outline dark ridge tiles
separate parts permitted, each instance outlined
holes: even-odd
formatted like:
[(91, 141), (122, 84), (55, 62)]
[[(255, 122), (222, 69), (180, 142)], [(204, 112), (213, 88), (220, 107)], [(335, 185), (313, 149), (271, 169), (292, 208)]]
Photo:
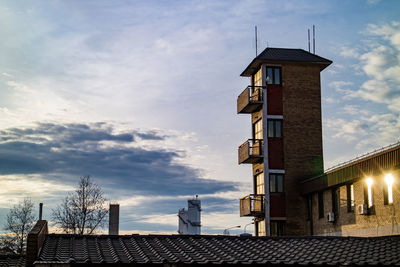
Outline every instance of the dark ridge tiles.
[(0, 255), (0, 266), (3, 267), (23, 267), (26, 265), (25, 256), (26, 255), (19, 256), (21, 255)]
[(197, 236), (181, 235), (127, 235), (123, 236), (109, 235), (88, 236), (49, 234), (46, 238), (35, 264), (50, 262), (56, 264), (71, 263), (75, 265), (86, 264), (126, 264), (130, 265), (151, 264), (210, 264), (215, 265), (230, 264), (303, 265), (334, 265), (372, 266), (391, 265), (400, 266), (400, 236), (372, 237), (367, 238), (355, 237), (250, 237), (201, 235)]

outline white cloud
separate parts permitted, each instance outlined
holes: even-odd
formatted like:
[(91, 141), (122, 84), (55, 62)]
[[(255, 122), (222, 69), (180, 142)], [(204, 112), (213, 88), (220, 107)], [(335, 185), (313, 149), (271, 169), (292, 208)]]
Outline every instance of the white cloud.
[(64, 183), (52, 181), (45, 179), (39, 175), (0, 175), (0, 207), (5, 208), (9, 208), (11, 204), (16, 204), (24, 198), (26, 197), (30, 197), (34, 199), (43, 201), (45, 199), (55, 199), (59, 200), (60, 193), (62, 196), (67, 192), (73, 190), (73, 187), (69, 186)]
[(329, 84), (329, 86), (333, 88), (336, 92), (341, 93), (347, 95), (352, 95), (353, 93), (353, 92), (352, 88), (354, 83), (349, 81), (334, 81)]
[(4, 72), (1, 74), (7, 77), (12, 77), (14, 76), (8, 73)]
[(400, 22), (393, 22), (390, 24), (385, 24), (381, 25), (369, 24), (364, 34), (370, 37), (374, 44), (366, 48), (367, 49), (359, 54), (359, 63), (364, 73), (369, 79), (363, 83), (357, 91), (351, 92), (346, 91), (347, 95), (354, 98), (360, 97), (365, 100), (385, 104), (388, 109), (394, 112), (400, 112), (400, 26)]
[(334, 104), (332, 103), (337, 103), (339, 102), (338, 99), (330, 97), (327, 97), (323, 98), (323, 101), (327, 103)]
[(371, 5), (376, 4), (382, 1), (380, 0), (367, 0), (367, 3)]
[(344, 57), (351, 58), (358, 58), (360, 55), (357, 49), (356, 48), (352, 48), (344, 46), (342, 47), (341, 48), (340, 55)]
[(370, 114), (370, 111), (365, 109), (363, 109), (356, 105), (347, 105), (343, 106), (343, 113), (351, 115), (366, 115)]

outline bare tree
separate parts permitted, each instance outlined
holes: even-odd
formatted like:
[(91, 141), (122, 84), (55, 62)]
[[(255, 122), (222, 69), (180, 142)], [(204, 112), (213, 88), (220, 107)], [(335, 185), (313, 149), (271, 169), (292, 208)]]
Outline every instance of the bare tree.
[(24, 253), (26, 245), (26, 239), (29, 232), (32, 228), (36, 220), (33, 210), (34, 208), (34, 203), (29, 198), (23, 199), (23, 201), (11, 208), (6, 218), (6, 223), (4, 228), (7, 232), (3, 237), (2, 242), (2, 246), (10, 249), (19, 254)]
[(74, 192), (69, 194), (63, 201), (52, 213), (52, 217), (55, 223), (66, 233), (81, 234), (93, 234), (95, 230), (101, 227), (105, 224), (108, 212), (107, 208), (105, 206), (106, 200), (100, 187), (91, 181), (90, 176), (85, 176), (80, 178), (79, 186)]

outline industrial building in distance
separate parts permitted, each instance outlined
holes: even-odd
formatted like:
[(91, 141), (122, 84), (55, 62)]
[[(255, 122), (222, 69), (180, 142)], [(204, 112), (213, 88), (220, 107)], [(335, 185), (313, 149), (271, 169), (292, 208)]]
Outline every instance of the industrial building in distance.
[(267, 48), (251, 62), (240, 76), (250, 77), (250, 84), (237, 98), (237, 113), (251, 115), (252, 136), (238, 148), (238, 164), (252, 164), (253, 193), (240, 199), (240, 216), (254, 216), (256, 236), (309, 235), (342, 235), (371, 236), (400, 234), (400, 214), (395, 210), (400, 208), (399, 180), (400, 176), (400, 142), (356, 159), (324, 172), (322, 141), (321, 98), (320, 72), (333, 62), (301, 49)]

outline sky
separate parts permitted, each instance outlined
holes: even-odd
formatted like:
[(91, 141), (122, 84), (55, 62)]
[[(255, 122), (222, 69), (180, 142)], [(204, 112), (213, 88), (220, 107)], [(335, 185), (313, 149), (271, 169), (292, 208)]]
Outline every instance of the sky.
[(268, 47), (301, 48), (307, 50), (307, 30), (316, 25), (316, 53), (334, 62), (321, 73), (324, 167), (327, 168), (400, 140), (400, 2), (395, 0), (313, 1), (309, 0), (275, 1), (248, 0), (244, 1), (128, 1), (124, 0), (18, 1), (0, 0), (0, 225), (4, 225), (6, 213), (12, 206), (28, 196), (36, 203), (44, 202), (44, 219), (51, 221), (51, 212), (69, 192), (73, 191), (82, 175), (90, 175), (95, 183), (101, 186), (107, 199), (121, 204), (120, 230), (122, 234), (176, 233), (178, 226), (177, 210), (187, 206), (187, 200), (198, 194), (202, 202), (202, 233), (220, 234), (228, 227), (241, 225), (241, 229), (231, 230), (232, 234), (242, 233), (245, 225), (251, 222), (251, 217), (239, 218), (239, 198), (252, 192), (250, 165), (237, 165), (237, 147), (251, 136), (250, 116), (236, 114), (236, 98), (250, 82), (239, 75), (255, 56), (254, 25), (258, 27), (258, 51)]

